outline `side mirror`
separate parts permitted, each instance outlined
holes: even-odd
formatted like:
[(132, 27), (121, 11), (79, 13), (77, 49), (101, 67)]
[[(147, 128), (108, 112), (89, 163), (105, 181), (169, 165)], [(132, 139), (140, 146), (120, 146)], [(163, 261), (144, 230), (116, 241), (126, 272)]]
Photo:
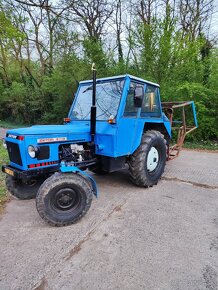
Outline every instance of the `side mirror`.
[(144, 95), (144, 87), (140, 86), (139, 86), (135, 88), (134, 93), (134, 106), (138, 108), (142, 106), (142, 103)]

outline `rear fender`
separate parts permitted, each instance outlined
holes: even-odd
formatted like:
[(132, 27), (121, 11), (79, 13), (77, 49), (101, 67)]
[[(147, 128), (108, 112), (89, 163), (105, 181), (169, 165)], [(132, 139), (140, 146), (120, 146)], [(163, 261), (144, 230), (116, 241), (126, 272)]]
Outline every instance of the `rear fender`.
[(155, 130), (161, 132), (164, 136), (164, 137), (169, 145), (171, 137), (171, 126), (169, 120), (168, 122), (160, 123), (145, 123), (144, 126), (144, 132), (145, 132), (149, 130)]

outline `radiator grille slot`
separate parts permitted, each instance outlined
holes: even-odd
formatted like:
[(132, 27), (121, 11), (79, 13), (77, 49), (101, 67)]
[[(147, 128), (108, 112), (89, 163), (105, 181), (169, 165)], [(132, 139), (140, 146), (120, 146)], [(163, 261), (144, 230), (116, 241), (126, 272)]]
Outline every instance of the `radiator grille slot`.
[(50, 155), (50, 153), (49, 146), (40, 146), (39, 156), (38, 154), (37, 159), (38, 160), (42, 160), (49, 159)]
[(6, 143), (10, 161), (21, 166), (24, 164), (22, 164), (22, 160), (21, 158), (19, 146), (18, 144), (7, 141)]

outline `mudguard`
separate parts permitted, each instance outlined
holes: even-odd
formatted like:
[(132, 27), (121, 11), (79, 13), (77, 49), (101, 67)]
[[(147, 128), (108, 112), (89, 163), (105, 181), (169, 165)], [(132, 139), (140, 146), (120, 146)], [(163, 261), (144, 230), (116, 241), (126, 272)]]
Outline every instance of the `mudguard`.
[(82, 175), (84, 177), (88, 179), (91, 183), (93, 191), (93, 193), (96, 197), (97, 199), (99, 196), (99, 194), (96, 182), (95, 181), (87, 172), (83, 171), (77, 167), (69, 164), (67, 164), (63, 162), (61, 162), (60, 171), (63, 173), (71, 172), (74, 173), (78, 173)]

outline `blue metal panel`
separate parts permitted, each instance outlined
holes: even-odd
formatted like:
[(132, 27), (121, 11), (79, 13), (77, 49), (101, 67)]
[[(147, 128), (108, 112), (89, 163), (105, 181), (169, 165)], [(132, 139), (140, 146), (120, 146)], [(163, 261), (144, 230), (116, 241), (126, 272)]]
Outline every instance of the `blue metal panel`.
[[(144, 127), (146, 123), (163, 124), (164, 124), (169, 134), (170, 126), (170, 122), (163, 122), (162, 118), (139, 118), (138, 121), (137, 125), (135, 138), (130, 150), (131, 154), (138, 148), (141, 142), (141, 139), (144, 132)], [(170, 137), (170, 134), (169, 135)]]
[[(95, 143), (100, 145), (99, 150), (97, 145), (96, 153), (100, 155), (106, 156), (115, 157), (123, 156), (132, 154), (140, 145), (145, 123), (154, 123), (163, 124), (168, 132), (169, 136), (171, 136), (171, 128), (169, 119), (162, 112), (160, 104), (161, 115), (159, 118), (150, 116), (140, 117), (140, 113), (141, 109), (139, 108), (137, 113), (136, 113), (135, 117), (123, 117), (124, 112), (129, 88), (131, 80), (137, 81), (131, 78), (127, 74), (126, 77), (121, 100), (117, 115), (116, 124), (108, 124), (107, 127), (97, 122), (96, 136)], [(160, 103), (160, 96), (158, 92), (158, 98)], [(146, 82), (144, 82), (144, 86), (146, 90)]]
[[(116, 144), (116, 148), (115, 155), (116, 157), (120, 156), (129, 155), (133, 153), (132, 148), (135, 142), (137, 142), (138, 137), (137, 132), (138, 122), (138, 118), (140, 114), (140, 108), (138, 108), (138, 110), (135, 115), (136, 116), (128, 117), (123, 117), (124, 112), (126, 104), (126, 100), (128, 95), (128, 93), (130, 86), (131, 80), (129, 76), (127, 76), (126, 79), (123, 91), (122, 99), (118, 113), (117, 129)], [(142, 139), (139, 136), (140, 140)]]
[(194, 119), (195, 126), (198, 127), (198, 123), (196, 114), (196, 110), (195, 106), (194, 101), (191, 101), (192, 108)]
[(48, 137), (45, 135), (58, 134), (73, 134), (86, 132), (89, 133), (89, 128), (84, 122), (80, 122), (79, 126), (72, 126), (71, 124), (61, 125), (46, 125), (34, 126), (25, 128), (13, 129), (8, 130), (7, 133), (15, 135), (42, 135), (44, 136), (40, 138), (44, 138)]
[(120, 119), (123, 115), (124, 111), (126, 102), (126, 97), (127, 99), (128, 92), (130, 85), (131, 80), (130, 79), (128, 76), (126, 76), (124, 85), (122, 94), (120, 104), (117, 115), (117, 122), (118, 124)]

